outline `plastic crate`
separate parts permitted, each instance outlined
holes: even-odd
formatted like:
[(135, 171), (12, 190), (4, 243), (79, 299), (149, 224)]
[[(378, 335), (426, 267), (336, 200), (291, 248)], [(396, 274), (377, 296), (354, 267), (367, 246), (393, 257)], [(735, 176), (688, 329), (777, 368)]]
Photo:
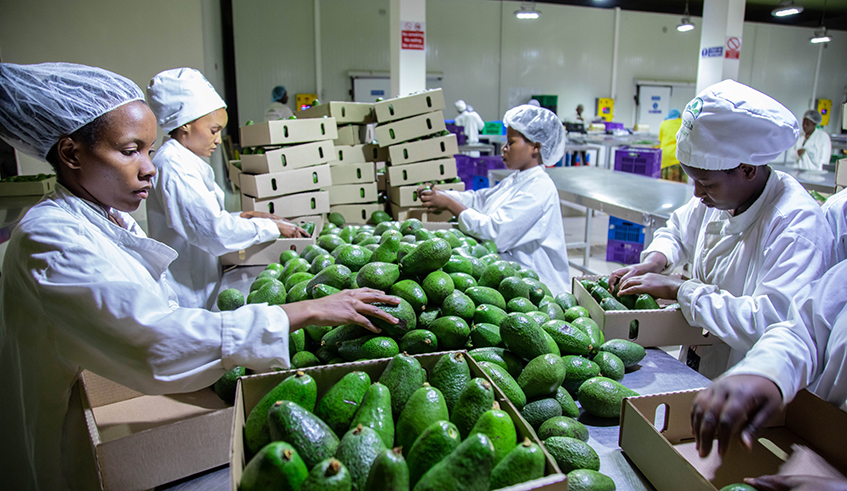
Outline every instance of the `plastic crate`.
[(505, 164), (502, 159), (502, 156), (482, 156), (474, 159), (474, 175), (488, 177), (488, 170), (502, 169), (506, 168)]
[(661, 149), (641, 147), (622, 147), (615, 151), (614, 170), (648, 176), (649, 177), (659, 178), (661, 174)]
[(644, 244), (643, 244), (613, 240), (608, 240), (606, 255), (606, 261), (611, 262), (616, 262), (626, 264), (634, 264), (640, 262), (640, 255), (644, 248)]
[(491, 121), (489, 122), (485, 122), (484, 127), (481, 133), (483, 135), (506, 135), (506, 129), (502, 122), (503, 121)]
[(609, 225), (608, 240), (612, 241), (627, 242), (635, 243), (644, 245), (645, 237), (644, 226), (629, 222), (616, 217), (609, 216)]
[(605, 130), (607, 131), (620, 130), (624, 130), (624, 125), (623, 123), (615, 122), (605, 122)]
[(484, 189), (489, 187), (489, 181), (487, 177), (480, 176), (474, 175), (476, 176), (472, 176), (471, 184), (473, 190)]
[(445, 123), (447, 131), (451, 133), (456, 135), (457, 139), (457, 145), (465, 145), (467, 137), (464, 132), (464, 128), (453, 123)]

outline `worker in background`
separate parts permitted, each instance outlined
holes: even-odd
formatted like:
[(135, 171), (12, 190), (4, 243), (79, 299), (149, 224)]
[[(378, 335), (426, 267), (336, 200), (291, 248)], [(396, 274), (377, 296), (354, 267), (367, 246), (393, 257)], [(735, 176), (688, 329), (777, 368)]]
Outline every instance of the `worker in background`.
[(152, 78), (147, 87), (148, 101), (162, 130), (172, 138), (160, 147), (152, 161), (157, 169), (147, 207), (149, 236), (172, 247), (179, 255), (170, 265), (168, 278), (182, 306), (213, 309), (223, 273), (219, 256), (283, 237), (294, 238), (307, 236), (306, 232), (296, 225), (269, 213), (253, 211), (230, 213), (224, 209), (224, 191), (216, 184), (213, 170), (203, 158), (209, 158), (221, 140), (221, 132), (227, 123), (226, 105), (212, 86), (199, 71), (189, 68), (165, 70)]
[[(769, 96), (731, 80), (725, 80), (704, 90), (686, 106), (677, 138), (677, 158), (694, 184), (694, 198), (671, 215), (666, 227), (659, 229), (641, 257), (641, 263), (614, 271), (610, 278), (610, 286), (619, 286), (619, 295), (649, 293), (655, 297), (677, 300), (689, 325), (705, 329), (725, 343), (698, 347), (695, 354), (686, 349), (683, 353), (695, 367), (699, 356), (699, 372), (710, 378), (716, 377), (741, 360), (769, 325), (785, 320), (792, 299), (800, 289), (822, 276), (832, 265), (834, 239), (820, 207), (795, 179), (766, 165), (793, 144), (799, 133), (799, 123), (787, 109)], [(685, 281), (667, 276), (673, 269), (691, 262), (692, 279)]]
[(835, 240), (834, 262), (837, 263), (847, 259), (847, 189), (846, 189), (828, 197), (822, 206), (822, 210), (832, 230)]
[(241, 306), (236, 312), (219, 312), (181, 307), (163, 276), (176, 251), (146, 236), (129, 213), (137, 209), (150, 190), (157, 170), (150, 159), (156, 138), (156, 118), (144, 102), (144, 93), (132, 81), (103, 69), (65, 63), (18, 65), (0, 63), (0, 136), (19, 151), (50, 163), (57, 172), (56, 189), (27, 211), (9, 239), (0, 278), (0, 407), (0, 438), (4, 450), (0, 465), (4, 488), (17, 490), (100, 489), (78, 475), (95, 469), (88, 432), (76, 432), (83, 417), (77, 380), (84, 369), (146, 394), (190, 392), (208, 387), (235, 365), (261, 371), (289, 367), (289, 334), (308, 325), (338, 325), (351, 322), (376, 330), (365, 315), (398, 321), (371, 303), (385, 301), (396, 305), (400, 300), (371, 289), (350, 290), (320, 299), (276, 306), (261, 303)]
[(467, 143), (472, 144), (479, 143), (479, 135), (485, 126), (485, 122), (478, 113), (474, 111), (472, 107), (466, 104), (463, 100), (459, 100), (454, 104), (459, 114), (455, 119), (455, 124), (464, 128), (464, 132), (467, 137)]
[(789, 157), (797, 163), (798, 169), (809, 171), (823, 171), (823, 164), (829, 164), (831, 157), (831, 141), (829, 136), (824, 130), (816, 127), (822, 122), (822, 115), (817, 111), (813, 110), (809, 110), (804, 113), (802, 124), (802, 133), (791, 150)]
[[(803, 288), (793, 300), (787, 320), (770, 326), (744, 359), (695, 398), (691, 419), (697, 447), (702, 458), (711, 452), (713, 440), (717, 438), (720, 455), (724, 454), (733, 435), (740, 434), (742, 445), (751, 449), (759, 430), (805, 387), (842, 410), (847, 410), (847, 287), (847, 262), (840, 262), (818, 281)], [(809, 476), (767, 476), (746, 481), (760, 489), (788, 490), (847, 490), (847, 481)]]
[(661, 179), (687, 183), (687, 176), (680, 165), (679, 161), (676, 157), (676, 148), (677, 144), (676, 135), (682, 123), (681, 114), (678, 109), (671, 109), (664, 121), (660, 124), (659, 131), (659, 146), (662, 150), (661, 163)]
[(563, 157), (565, 145), (565, 130), (554, 113), (546, 109), (529, 105), (521, 105), (507, 111), (503, 121), (507, 128), (507, 141), (503, 148), (503, 161), (508, 169), (516, 171), (494, 187), (472, 191), (445, 191), (419, 188), (418, 193), (423, 204), (431, 209), (445, 209), (457, 216), (460, 230), (482, 240), (493, 240), (503, 260), (514, 260), (524, 267), (534, 270), (554, 295), (570, 291), (569, 267), (559, 199), (555, 185), (545, 170), (545, 165), (553, 165)]
[(265, 121), (273, 121), (285, 119), (289, 119), (293, 114), (292, 110), (287, 106), (288, 96), (286, 88), (282, 85), (277, 85), (272, 91), (271, 97), (272, 103), (267, 108), (265, 112)]
[(576, 112), (572, 115), (571, 115), (567, 121), (572, 123), (576, 123), (583, 124), (587, 131), (589, 124), (590, 126), (590, 121), (586, 120), (582, 115), (584, 111), (584, 107), (583, 104), (579, 104), (576, 108)]

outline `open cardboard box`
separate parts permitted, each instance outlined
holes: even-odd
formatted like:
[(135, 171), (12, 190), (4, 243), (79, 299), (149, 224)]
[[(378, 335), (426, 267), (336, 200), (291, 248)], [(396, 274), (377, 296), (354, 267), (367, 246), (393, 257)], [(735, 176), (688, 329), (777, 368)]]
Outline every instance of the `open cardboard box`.
[(330, 171), (333, 185), (364, 183), (370, 183), (378, 181), (376, 180), (375, 162), (349, 163), (341, 163), (337, 161), (330, 162)]
[(55, 176), (36, 181), (12, 182), (0, 182), (0, 196), (38, 196), (53, 192), (55, 189), (56, 177)]
[(300, 255), (308, 245), (315, 244), (318, 233), (322, 230), (323, 220), (321, 215), (299, 217), (290, 221), (302, 226), (307, 222), (315, 222), (315, 230), (310, 238), (299, 238), (295, 239), (285, 238), (252, 246), (247, 249), (229, 253), (221, 256), (221, 263), (225, 266), (243, 266), (266, 265), (279, 262), (280, 254), (287, 250), (295, 250)]
[(344, 126), (338, 126), (337, 130), (338, 132), (338, 138), (332, 141), (337, 146), (348, 146), (366, 143), (365, 141), (361, 140), (361, 136), (360, 125), (346, 125)]
[(90, 372), (84, 371), (78, 383), (84, 416), (94, 451), (101, 490), (144, 490), (202, 472), (227, 463), (229, 457), (230, 433), (234, 409), (224, 402), (209, 388), (190, 393), (152, 396), (145, 395)]
[(421, 182), (445, 180), (457, 177), (457, 168), (455, 158), (451, 157), (399, 166), (389, 166), (386, 170), (388, 182), (391, 187), (414, 185)]
[(401, 144), (388, 147), (390, 161), (392, 165), (400, 165), (441, 158), (451, 157), (458, 153), (458, 148), (457, 139), (455, 133), (450, 135), (427, 139), (420, 141)]
[[(417, 194), (418, 185), (407, 186), (391, 187), (389, 197), (390, 201), (402, 207), (407, 207), (422, 206)], [(465, 185), (462, 181), (457, 183), (437, 184), (432, 188), (440, 190), (448, 190), (465, 191)]]
[(230, 181), (232, 183), (233, 189), (238, 190), (240, 189), (240, 176), (242, 173), (241, 169), (234, 164), (242, 165), (241, 164), (240, 160), (231, 160), (227, 162), (227, 174)]
[(378, 192), (376, 182), (351, 184), (336, 185), (323, 188), (329, 192), (330, 202), (330, 206), (345, 204), (371, 203), (378, 201)]
[(424, 223), (433, 222), (446, 222), (453, 218), (453, 214), (446, 210), (436, 212), (430, 211), (424, 207), (402, 207), (395, 203), (390, 202), (391, 212), (391, 216), (397, 221), (401, 222), (414, 217)]
[(339, 125), (352, 123), (361, 124), (376, 122), (373, 111), (374, 103), (333, 101), (309, 107), (304, 110), (296, 111), (297, 119), (322, 118), (325, 116), (328, 118), (334, 118)]
[(606, 339), (626, 339), (646, 347), (673, 345), (709, 345), (721, 342), (718, 338), (709, 334), (702, 329), (690, 326), (682, 313), (679, 309), (604, 311), (599, 304), (583, 286), (579, 280), (597, 280), (600, 276), (582, 276), (573, 278), (573, 293), (581, 306), (587, 309), (591, 318), (595, 321), (603, 332)]
[(407, 118), (418, 115), (435, 111), (442, 110), (446, 107), (442, 89), (438, 88), (418, 94), (394, 98), (374, 103), (374, 108), (377, 122), (382, 123)]
[(388, 159), (388, 150), (372, 144), (368, 143), (366, 144), (360, 144), (344, 146), (336, 145), (334, 159), (338, 161), (331, 164), (334, 165), (341, 163), (380, 162)]
[(329, 165), (323, 164), (322, 165), (275, 173), (257, 175), (244, 173), (240, 174), (240, 187), (243, 194), (256, 198), (263, 199), (310, 191), (315, 191), (332, 185), (331, 173)]
[(383, 204), (375, 203), (366, 203), (362, 204), (344, 204), (331, 206), (328, 211), (331, 213), (336, 212), (341, 214), (348, 224), (366, 224), (370, 219), (374, 212), (379, 211), (385, 211), (385, 207)]
[(329, 212), (329, 194), (325, 191), (317, 191), (296, 194), (260, 200), (243, 194), (241, 198), (242, 206), (242, 211), (263, 211), (283, 217), (295, 217), (326, 213)]
[[(247, 416), (263, 396), (283, 380), (296, 374), (297, 370), (287, 371), (248, 376), (240, 378), (237, 386), (234, 416), (232, 423), (230, 466), (231, 490), (236, 491), (248, 459), (243, 439), (244, 424)], [(468, 363), (472, 378), (483, 377), (494, 387), (495, 397), (502, 409), (510, 415), (516, 427), (519, 443), (526, 437), (542, 448), (546, 462), (545, 477), (538, 479), (503, 489), (511, 491), (544, 490), (553, 491), (567, 491), (566, 476), (562, 474), (554, 460), (546, 451), (529, 424), (523, 418), (499, 388), (467, 353), (463, 352)], [(318, 400), (347, 373), (361, 371), (368, 374), (372, 383), (377, 381), (391, 360), (391, 358), (314, 367), (301, 370), (316, 380)], [(445, 353), (456, 352), (442, 352), (415, 356), (429, 375), (438, 361)]]
[(405, 142), (422, 137), (427, 137), (433, 134), (442, 132), (446, 128), (442, 111), (433, 112), (390, 123), (378, 125), (375, 130), (377, 141), (380, 147), (385, 147)]
[(761, 430), (751, 452), (744, 450), (736, 436), (731, 442), (726, 455), (721, 460), (715, 449), (703, 460), (697, 453), (691, 428), (690, 415), (694, 399), (702, 389), (628, 398), (624, 400), (619, 441), (620, 447), (658, 491), (715, 491), (729, 484), (743, 482), (743, 478), (774, 474), (796, 475), (801, 474), (843, 478), (842, 474), (847, 474), (847, 454), (844, 450), (843, 436), (847, 433), (847, 414), (811, 393), (804, 390), (766, 427)]
[(285, 145), (326, 140), (335, 140), (338, 136), (336, 122), (334, 118), (320, 118), (318, 119), (290, 119), (258, 123), (240, 128), (240, 143), (242, 147), (270, 145)]
[(247, 173), (254, 174), (276, 173), (304, 167), (317, 165), (331, 161), (335, 158), (335, 154), (333, 142), (328, 140), (299, 145), (295, 145), (269, 150), (262, 154), (247, 154), (241, 156), (242, 171)]

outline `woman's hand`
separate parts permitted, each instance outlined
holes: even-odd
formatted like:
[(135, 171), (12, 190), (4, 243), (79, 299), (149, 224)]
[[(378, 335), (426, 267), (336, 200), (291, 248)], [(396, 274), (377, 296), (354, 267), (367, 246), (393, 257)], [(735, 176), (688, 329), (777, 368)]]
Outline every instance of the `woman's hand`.
[(338, 293), (318, 299), (280, 305), (289, 317), (290, 331), (295, 331), (308, 325), (327, 326), (334, 326), (353, 323), (364, 327), (376, 333), (380, 332), (366, 316), (378, 317), (392, 324), (398, 324), (398, 320), (371, 303), (384, 303), (392, 305), (400, 304), (400, 299), (371, 288), (360, 288), (353, 290), (344, 290)]
[(757, 478), (746, 478), (744, 482), (762, 491), (847, 491), (847, 481), (839, 479), (818, 477), (816, 476), (798, 476), (770, 475)]
[(263, 218), (272, 220), (279, 229), (281, 237), (290, 238), (308, 238), (309, 234), (305, 230), (293, 223), (278, 216), (269, 213), (257, 211), (246, 211), (239, 214), (243, 218)]
[(618, 295), (635, 295), (643, 293), (647, 293), (656, 298), (676, 300), (679, 289), (684, 282), (683, 280), (656, 273), (648, 273), (641, 276), (633, 276), (619, 283)]
[(609, 284), (610, 290), (615, 291), (615, 287), (618, 283), (635, 276), (641, 276), (650, 273), (661, 273), (665, 268), (667, 264), (667, 260), (663, 253), (657, 252), (653, 252), (647, 256), (643, 262), (625, 267), (612, 272), (609, 277)]
[(440, 210), (445, 209), (457, 216), (466, 209), (466, 207), (443, 192), (436, 189), (432, 189), (432, 184), (430, 183), (426, 186), (419, 187), (417, 191), (423, 205), (432, 210)]

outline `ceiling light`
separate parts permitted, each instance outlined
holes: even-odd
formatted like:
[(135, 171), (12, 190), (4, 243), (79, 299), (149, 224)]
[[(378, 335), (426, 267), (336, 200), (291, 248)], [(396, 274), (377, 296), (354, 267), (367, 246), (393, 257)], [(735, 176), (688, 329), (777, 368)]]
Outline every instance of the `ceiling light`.
[(825, 27), (820, 27), (814, 31), (814, 36), (809, 41), (814, 44), (830, 42), (831, 38), (827, 34)]
[(688, 1), (686, 1), (685, 12), (684, 10), (684, 15), (681, 20), (681, 24), (676, 27), (679, 32), (687, 32), (693, 30), (695, 27), (693, 23), (691, 22), (688, 5)]
[(535, 9), (535, 2), (532, 2), (531, 5), (521, 4), (521, 9), (515, 12), (516, 18), (520, 20), (528, 20), (537, 19), (540, 17), (541, 13)]
[(794, 1), (792, 0), (783, 0), (780, 4), (780, 6), (771, 11), (772, 16), (781, 17), (795, 15), (800, 13), (804, 10), (803, 7), (795, 6)]

